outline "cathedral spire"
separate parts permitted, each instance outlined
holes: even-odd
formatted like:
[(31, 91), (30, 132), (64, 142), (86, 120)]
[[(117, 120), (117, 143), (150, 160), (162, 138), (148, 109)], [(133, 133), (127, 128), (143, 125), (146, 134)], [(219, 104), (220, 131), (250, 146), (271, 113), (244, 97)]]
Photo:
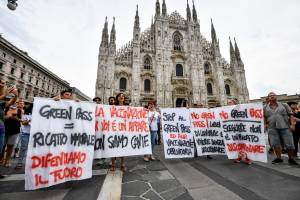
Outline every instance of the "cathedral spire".
[(235, 60), (235, 53), (231, 40), (230, 36), (229, 38), (230, 46), (230, 58), (231, 62)]
[(215, 30), (212, 19), (211, 20), (211, 38), (213, 43), (216, 43), (217, 41), (216, 31)]
[(136, 7), (136, 12), (134, 26), (135, 29), (140, 27), (139, 17), (138, 10), (138, 4)]
[(108, 47), (108, 41), (109, 37), (108, 32), (108, 25), (107, 18), (106, 16), (105, 21), (104, 27), (102, 31), (102, 36), (101, 47)]
[(158, 16), (160, 16), (160, 4), (159, 0), (157, 0), (156, 3), (156, 10), (155, 14), (156, 18)]
[(113, 23), (110, 36), (110, 44), (115, 44), (116, 38), (115, 23), (115, 17), (113, 17)]
[(187, 1), (187, 6), (186, 10), (187, 20), (189, 23), (191, 20), (191, 10), (190, 9), (188, 0)]
[(235, 49), (235, 56), (238, 61), (241, 61), (240, 52), (237, 44), (235, 39), (234, 37)]
[(162, 16), (166, 17), (167, 13), (167, 10), (165, 0), (163, 0), (162, 7)]
[(134, 24), (133, 36), (134, 40), (138, 40), (140, 35), (140, 26), (139, 17), (138, 8), (138, 4), (136, 7), (136, 12)]
[(197, 23), (198, 22), (197, 13), (196, 8), (195, 10), (194, 0), (193, 1), (193, 21)]

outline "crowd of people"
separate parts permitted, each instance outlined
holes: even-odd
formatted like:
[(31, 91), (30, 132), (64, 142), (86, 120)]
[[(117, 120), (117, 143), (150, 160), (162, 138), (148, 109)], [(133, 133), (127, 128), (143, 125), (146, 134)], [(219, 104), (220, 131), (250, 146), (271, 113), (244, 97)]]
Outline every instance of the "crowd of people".
[[(11, 157), (19, 157), (15, 169), (21, 169), (24, 165), (29, 141), (32, 105), (26, 106), (21, 98), (18, 98), (18, 88), (6, 86), (6, 81), (0, 80), (0, 164), (6, 167), (11, 167)], [(281, 156), (283, 149), (288, 155), (288, 163), (291, 165), (298, 165), (294, 158), (298, 158), (298, 149), (300, 134), (300, 111), (297, 102), (289, 102), (289, 104), (278, 102), (275, 93), (272, 92), (268, 94), (266, 102), (264, 104), (264, 115), (265, 129), (268, 134), (270, 148), (269, 153), (275, 152), (276, 157), (271, 163), (278, 164), (284, 162)], [(159, 111), (156, 107), (155, 102), (151, 100), (145, 108), (148, 109), (148, 117), (151, 141), (152, 153), (156, 145), (161, 144), (161, 119)], [(108, 102), (109, 105), (123, 106), (127, 105), (125, 99), (124, 93), (120, 93), (115, 96), (109, 97)], [(57, 96), (52, 97), (55, 100), (73, 100), (73, 95), (71, 90), (64, 90)], [(247, 156), (241, 155), (233, 162), (238, 163), (244, 161), (247, 165), (253, 162)], [(115, 171), (117, 164), (117, 158), (111, 158), (109, 163), (111, 171)], [(126, 171), (125, 157), (120, 157), (120, 170)], [(156, 160), (153, 154), (144, 156), (144, 161), (147, 162)], [(239, 104), (237, 99), (228, 100), (228, 105), (235, 105)], [(101, 97), (96, 97), (92, 100), (97, 104), (102, 104)], [(98, 163), (100, 165), (104, 164), (107, 159), (100, 159)], [(193, 107), (198, 108), (203, 108), (206, 106), (194, 104)], [(181, 107), (190, 107), (185, 100)], [(211, 155), (206, 158), (212, 159)], [(0, 178), (5, 177), (0, 174)]]

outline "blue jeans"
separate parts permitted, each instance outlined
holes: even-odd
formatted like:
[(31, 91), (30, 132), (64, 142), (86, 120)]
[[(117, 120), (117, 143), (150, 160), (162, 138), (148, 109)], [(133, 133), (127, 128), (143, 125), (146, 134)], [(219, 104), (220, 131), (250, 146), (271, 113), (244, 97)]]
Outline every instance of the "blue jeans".
[(151, 136), (151, 140), (152, 154), (154, 150), (155, 141), (157, 136), (157, 131), (151, 131), (150, 129)]
[(26, 133), (24, 134), (23, 132), (20, 136), (21, 145), (20, 150), (18, 162), (18, 164), (22, 164), (24, 159), (26, 158), (27, 148), (28, 150), (29, 137), (30, 135)]
[(0, 155), (2, 152), (5, 141), (5, 134), (3, 133), (1, 134), (0, 132)]

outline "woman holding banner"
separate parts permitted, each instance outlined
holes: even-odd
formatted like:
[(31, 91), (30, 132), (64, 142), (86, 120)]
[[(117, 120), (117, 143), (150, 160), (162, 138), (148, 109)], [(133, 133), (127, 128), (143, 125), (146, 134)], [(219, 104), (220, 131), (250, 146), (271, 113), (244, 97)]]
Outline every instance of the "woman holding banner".
[[(125, 103), (125, 95), (122, 93), (118, 93), (120, 94), (117, 94), (115, 101), (115, 105), (118, 106), (123, 106), (127, 105)], [(121, 163), (120, 170), (124, 172), (126, 171), (125, 159), (124, 157), (120, 157), (121, 161)], [(112, 157), (112, 162), (111, 164), (110, 171), (115, 171), (116, 167), (116, 159), (117, 159), (115, 156), (113, 159)]]
[(148, 162), (150, 160), (155, 160), (154, 156), (153, 155), (154, 147), (157, 136), (157, 133), (159, 128), (158, 123), (159, 125), (160, 114), (156, 111), (155, 106), (155, 102), (149, 102), (148, 105), (149, 112), (148, 112), (149, 130), (150, 128), (151, 139), (152, 155), (145, 155), (144, 157), (144, 161)]

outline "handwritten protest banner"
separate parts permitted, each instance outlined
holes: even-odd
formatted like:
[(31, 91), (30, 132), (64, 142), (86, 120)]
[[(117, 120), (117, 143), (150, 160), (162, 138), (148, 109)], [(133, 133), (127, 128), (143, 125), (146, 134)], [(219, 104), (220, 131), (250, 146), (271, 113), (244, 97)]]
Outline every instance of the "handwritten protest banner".
[(181, 158), (194, 157), (194, 147), (193, 134), (190, 128), (189, 110), (185, 108), (165, 108), (161, 109), (162, 115), (162, 126), (163, 134), (164, 148), (165, 158)]
[(35, 98), (32, 117), (30, 136), (26, 161), (25, 174), (25, 190), (31, 190), (45, 187), (72, 180), (80, 180), (92, 177), (92, 166), (95, 138), (95, 104), (87, 102), (78, 102), (61, 100), (55, 101), (51, 99), (39, 98)]
[(190, 111), (191, 129), (194, 134), (195, 143), (196, 143), (197, 152), (198, 156), (209, 155), (215, 155), (219, 154), (223, 155), (226, 154), (224, 142), (222, 133), (221, 120), (220, 116), (215, 113), (213, 109), (201, 108), (191, 108)]
[(125, 156), (137, 155), (152, 154), (151, 145), (151, 141), (148, 121), (147, 114), (147, 110), (142, 107), (117, 106), (101, 105), (97, 105), (96, 110), (96, 132), (95, 153), (94, 157), (97, 158), (118, 157)]
[(265, 136), (264, 132), (263, 119), (263, 108), (261, 103), (253, 103), (249, 104), (242, 104), (234, 106), (229, 106), (218, 108), (212, 109), (217, 115), (221, 117), (222, 121), (222, 125), (224, 140), (226, 148), (227, 155), (229, 159), (244, 158), (248, 158), (255, 161), (267, 162), (267, 158)]

